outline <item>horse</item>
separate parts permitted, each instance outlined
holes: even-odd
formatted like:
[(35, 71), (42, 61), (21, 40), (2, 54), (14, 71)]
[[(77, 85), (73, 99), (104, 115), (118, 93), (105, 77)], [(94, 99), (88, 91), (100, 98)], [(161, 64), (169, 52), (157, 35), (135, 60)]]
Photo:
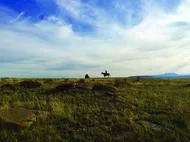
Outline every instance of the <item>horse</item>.
[(108, 76), (109, 78), (111, 76), (110, 73), (106, 73), (102, 72), (101, 74), (105, 76), (104, 77)]

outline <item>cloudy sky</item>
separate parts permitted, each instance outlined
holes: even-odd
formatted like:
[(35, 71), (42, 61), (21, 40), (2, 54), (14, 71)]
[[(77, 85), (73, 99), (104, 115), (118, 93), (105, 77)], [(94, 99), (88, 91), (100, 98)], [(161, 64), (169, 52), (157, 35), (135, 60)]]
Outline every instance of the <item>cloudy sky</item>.
[(115, 77), (135, 75), (143, 75), (158, 74), (168, 72), (173, 72), (185, 74), (190, 72), (190, 19), (189, 12), (190, 0), (0, 0), (0, 68), (0, 76), (25, 77), (83, 77), (87, 72), (90, 77), (100, 77), (102, 71), (107, 70)]

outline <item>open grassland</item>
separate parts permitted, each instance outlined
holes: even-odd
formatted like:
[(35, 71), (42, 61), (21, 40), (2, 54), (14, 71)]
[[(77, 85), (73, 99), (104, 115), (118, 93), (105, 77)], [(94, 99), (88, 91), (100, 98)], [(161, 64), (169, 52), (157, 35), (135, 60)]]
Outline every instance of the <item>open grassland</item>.
[[(74, 141), (84, 141), (88, 142), (93, 141), (142, 141), (161, 142), (165, 141), (170, 142), (190, 142), (190, 80), (186, 79), (146, 79), (124, 78), (94, 78), (83, 80), (85, 79), (17, 79), (11, 78), (9, 79), (0, 79), (0, 108), (17, 108), (21, 107), (33, 110), (39, 110), (40, 113), (37, 117), (37, 121), (29, 128), (18, 131), (7, 129), (2, 129), (0, 132), (0, 141), (4, 142), (9, 141), (16, 141), (41, 142), (46, 141), (51, 142)], [(72, 84), (85, 86), (85, 88), (73, 90), (68, 89), (64, 91), (59, 89), (54, 91), (57, 85), (73, 83)], [(116, 87), (116, 91), (112, 92), (105, 90), (93, 90), (89, 86), (93, 86), (96, 84), (104, 84)], [(42, 86), (34, 88), (21, 87), (19, 83), (25, 80), (31, 80), (39, 82)]]

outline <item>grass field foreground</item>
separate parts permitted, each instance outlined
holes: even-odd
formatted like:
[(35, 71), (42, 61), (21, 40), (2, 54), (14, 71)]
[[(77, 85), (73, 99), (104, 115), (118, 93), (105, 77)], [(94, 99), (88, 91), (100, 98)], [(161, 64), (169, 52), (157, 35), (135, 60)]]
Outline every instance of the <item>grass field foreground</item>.
[[(75, 141), (129, 141), (145, 141), (158, 142), (156, 141), (179, 142), (181, 141), (186, 142), (190, 141), (190, 79), (147, 79), (125, 78), (102, 78), (80, 79), (24, 79), (10, 78), (8, 79), (0, 79), (0, 109), (9, 108), (26, 108), (32, 110), (37, 110), (41, 113), (37, 117), (37, 121), (29, 128), (18, 131), (7, 129), (2, 129), (0, 133), (0, 141), (19, 141), (40, 142), (47, 141), (52, 142)], [(93, 86), (96, 84), (103, 84), (114, 87), (118, 90), (114, 92), (99, 90), (84, 89), (82, 90), (51, 91), (59, 85), (68, 83), (85, 86)], [(19, 82), (25, 81), (36, 81), (42, 85), (40, 87), (32, 88), (20, 87)]]

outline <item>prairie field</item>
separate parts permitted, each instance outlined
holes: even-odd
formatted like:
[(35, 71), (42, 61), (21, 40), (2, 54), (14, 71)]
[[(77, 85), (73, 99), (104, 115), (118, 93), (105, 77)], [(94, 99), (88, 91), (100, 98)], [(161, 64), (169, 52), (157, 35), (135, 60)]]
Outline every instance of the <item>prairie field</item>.
[[(0, 133), (0, 141), (5, 142), (54, 142), (77, 141), (91, 142), (92, 141), (99, 141), (148, 142), (186, 142), (190, 141), (190, 79), (153, 79), (131, 78), (101, 78), (79, 79), (47, 79), (43, 78), (35, 79), (1, 78), (0, 81), (0, 109), (15, 108), (25, 108), (31, 110), (38, 111), (37, 119), (29, 128), (17, 130), (1, 128)], [(35, 86), (25, 85), (23, 82), (32, 82), (39, 83)]]

